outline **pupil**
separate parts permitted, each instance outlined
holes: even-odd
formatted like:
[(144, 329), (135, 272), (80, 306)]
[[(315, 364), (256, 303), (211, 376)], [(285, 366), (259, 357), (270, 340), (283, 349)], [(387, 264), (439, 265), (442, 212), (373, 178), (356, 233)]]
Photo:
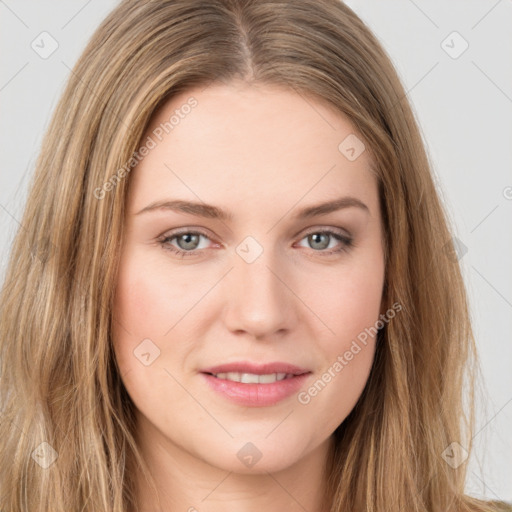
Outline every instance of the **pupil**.
[(329, 244), (329, 237), (327, 234), (323, 233), (316, 233), (314, 234), (309, 236), (311, 246), (316, 249), (325, 249)]
[(181, 235), (178, 239), (178, 245), (179, 245), (181, 249), (194, 249), (197, 247), (199, 240), (199, 236), (200, 235), (187, 233), (188, 234)]

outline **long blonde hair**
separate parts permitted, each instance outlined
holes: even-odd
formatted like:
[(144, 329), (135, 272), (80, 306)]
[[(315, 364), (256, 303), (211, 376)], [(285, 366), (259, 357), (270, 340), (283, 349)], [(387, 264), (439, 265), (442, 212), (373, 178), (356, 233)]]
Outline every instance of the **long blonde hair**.
[[(153, 112), (170, 97), (194, 86), (236, 79), (265, 84), (277, 84), (325, 102), (346, 116), (363, 136), (376, 164), (387, 245), (383, 309), (399, 300), (404, 310), (381, 331), (374, 363), (366, 388), (353, 411), (335, 432), (335, 448), (329, 461), (327, 506), (330, 512), (403, 510), (408, 512), (485, 511), (498, 510), (498, 503), (487, 503), (464, 495), (465, 464), (453, 469), (441, 455), (453, 441), (470, 451), (473, 420), (472, 385), (476, 360), (463, 283), (444, 214), (431, 177), (429, 161), (405, 92), (386, 53), (370, 31), (351, 9), (338, 0), (160, 0), (125, 0), (103, 21), (75, 66), (43, 142), (20, 230), (15, 240), (0, 300), (1, 385), (0, 464), (0, 508), (5, 512), (87, 512), (136, 510), (133, 476), (136, 465), (146, 468), (135, 442), (134, 407), (122, 383), (112, 348), (112, 309), (129, 174), (136, 151)], [(469, 384), (469, 405), (464, 407), (464, 382)]]

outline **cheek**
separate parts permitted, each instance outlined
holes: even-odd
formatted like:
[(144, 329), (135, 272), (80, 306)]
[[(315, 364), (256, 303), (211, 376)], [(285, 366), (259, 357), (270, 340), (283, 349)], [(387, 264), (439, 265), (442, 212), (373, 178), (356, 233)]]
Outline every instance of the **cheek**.
[(331, 336), (327, 338), (331, 340), (326, 347), (326, 352), (332, 355), (333, 351), (337, 351), (350, 344), (352, 340), (369, 328), (375, 325), (379, 317), (383, 287), (383, 263), (377, 259), (366, 265), (349, 265), (340, 269), (336, 276), (330, 275), (326, 276), (323, 282), (317, 280), (317, 292), (311, 296), (315, 310), (329, 328)]
[[(126, 251), (121, 259), (118, 276), (114, 306), (114, 315), (113, 342), (118, 363), (123, 373), (133, 370), (140, 370), (141, 363), (136, 358), (137, 351), (139, 346), (144, 347), (151, 353), (151, 358), (155, 357), (163, 346), (161, 342), (164, 333), (170, 328), (172, 320), (167, 307), (167, 301), (176, 300), (171, 296), (173, 287), (166, 287), (161, 273), (156, 266), (137, 255), (135, 251)], [(152, 344), (143, 340), (151, 340)]]
[(380, 313), (384, 274), (384, 264), (377, 250), (375, 256), (348, 263), (326, 276), (316, 276), (316, 293), (310, 294), (311, 306), (329, 329), (317, 338), (322, 355), (322, 366), (318, 369), (315, 378), (298, 398), (299, 403), (303, 404), (307, 409), (312, 407), (323, 412), (330, 427), (334, 428), (341, 423), (354, 407), (366, 384), (374, 358), (378, 322)]
[(179, 313), (175, 311), (180, 302), (177, 298), (182, 291), (170, 284), (171, 279), (160, 265), (145, 256), (143, 252), (132, 249), (124, 252), (120, 263), (114, 305), (113, 343), (115, 356), (119, 367), (124, 385), (138, 409), (144, 410), (158, 398), (169, 394), (169, 380), (163, 369), (168, 367), (169, 354), (173, 353), (165, 342), (165, 333), (176, 323)]
[[(126, 385), (129, 386), (129, 381), (141, 377), (143, 387), (149, 388), (149, 374), (153, 375), (157, 368), (173, 368), (180, 367), (194, 348), (202, 325), (190, 321), (196, 318), (198, 300), (206, 293), (211, 285), (209, 280), (194, 279), (190, 274), (172, 271), (162, 258), (161, 254), (142, 248), (130, 248), (124, 252), (120, 262), (114, 306), (113, 342), (115, 355), (122, 374), (129, 375)], [(149, 362), (149, 366), (144, 366), (144, 358)]]
[(139, 251), (134, 249), (123, 256), (119, 270), (115, 304), (115, 317), (123, 327), (137, 339), (149, 338), (162, 339), (172, 326), (183, 316), (190, 297), (198, 296), (192, 281), (182, 282), (175, 273), (171, 274), (161, 260), (147, 256), (144, 251)]
[(322, 366), (318, 368), (314, 379), (302, 390), (297, 399), (313, 422), (311, 428), (317, 428), (318, 418), (322, 417), (324, 432), (329, 433), (342, 423), (355, 406), (367, 382), (374, 358), (377, 330), (376, 326), (380, 312), (382, 289), (382, 278), (379, 272), (375, 272), (371, 275), (353, 267), (349, 273), (337, 276), (336, 286), (331, 285), (324, 287), (324, 293), (317, 296), (317, 306), (322, 315), (322, 319), (330, 330), (319, 339), (319, 348), (322, 354)]
[(357, 275), (352, 274), (353, 284), (347, 282), (345, 287), (336, 293), (336, 297), (330, 306), (330, 318), (332, 329), (335, 333), (324, 347), (324, 353), (327, 357), (326, 366), (331, 374), (341, 375), (337, 382), (344, 381), (343, 387), (346, 393), (351, 388), (356, 395), (362, 390), (373, 360), (377, 331), (377, 325), (381, 303), (381, 289), (380, 282), (367, 279), (358, 279)]

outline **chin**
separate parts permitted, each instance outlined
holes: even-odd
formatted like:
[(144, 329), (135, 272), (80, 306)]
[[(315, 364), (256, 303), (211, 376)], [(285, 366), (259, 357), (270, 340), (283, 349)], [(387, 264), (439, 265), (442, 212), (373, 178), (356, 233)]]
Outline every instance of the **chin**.
[(292, 439), (288, 436), (278, 436), (274, 439), (265, 439), (266, 433), (258, 436), (245, 436), (241, 439), (232, 439), (228, 442), (221, 443), (215, 451), (205, 454), (204, 459), (207, 463), (226, 471), (241, 474), (263, 474), (279, 472), (291, 467), (309, 452), (308, 447), (304, 445), (304, 441), (300, 442), (300, 438), (305, 439), (300, 435), (298, 440)]

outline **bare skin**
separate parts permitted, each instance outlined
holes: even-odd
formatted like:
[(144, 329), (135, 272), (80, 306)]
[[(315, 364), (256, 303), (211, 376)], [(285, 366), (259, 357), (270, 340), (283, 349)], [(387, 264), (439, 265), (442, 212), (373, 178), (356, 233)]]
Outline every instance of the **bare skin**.
[[(157, 143), (132, 172), (115, 308), (116, 328), (114, 334), (115, 352), (125, 386), (137, 408), (138, 441), (158, 486), (160, 505), (141, 478), (137, 487), (141, 511), (247, 512), (252, 511), (322, 512), (326, 458), (332, 447), (332, 434), (354, 407), (366, 383), (373, 360), (376, 338), (370, 336), (361, 349), (341, 365), (334, 365), (351, 348), (356, 337), (379, 319), (384, 275), (384, 259), (377, 185), (367, 150), (351, 161), (337, 146), (356, 131), (346, 118), (316, 99), (270, 85), (248, 85), (239, 82), (192, 89), (173, 98), (156, 113), (147, 132)], [(243, 406), (209, 387), (202, 369), (236, 361), (291, 363), (309, 371), (300, 390), (270, 406)], [(196, 210), (179, 211), (164, 207), (141, 211), (153, 204), (173, 200), (212, 205), (230, 214), (230, 218), (203, 217)], [(192, 97), (198, 102), (160, 141), (155, 138), (154, 130)], [(336, 210), (298, 218), (301, 209), (345, 198)], [(331, 379), (318, 391), (308, 391), (327, 372)], [(187, 253), (178, 256), (172, 249)]]

